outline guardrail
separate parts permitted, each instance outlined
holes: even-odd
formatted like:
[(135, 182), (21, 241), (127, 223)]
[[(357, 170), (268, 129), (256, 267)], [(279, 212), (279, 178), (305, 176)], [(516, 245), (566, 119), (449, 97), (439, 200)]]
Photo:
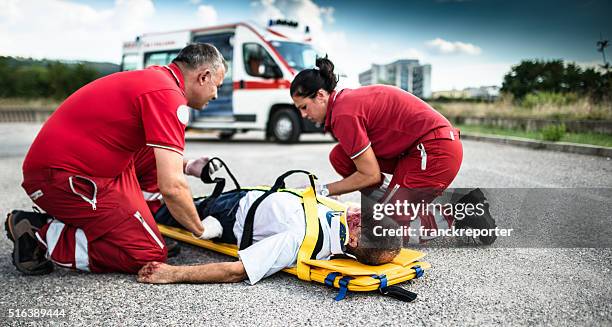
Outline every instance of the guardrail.
[(482, 117), (446, 116), (454, 124), (473, 125), (477, 125), (497, 127), (509, 129), (515, 129), (527, 131), (538, 131), (548, 125), (556, 125), (565, 124), (566, 131), (576, 133), (587, 133), (612, 134), (612, 122), (608, 121), (584, 120), (566, 120), (538, 119), (510, 118)]
[(0, 111), (0, 122), (4, 123), (19, 122), (44, 122), (55, 110), (49, 109), (33, 109), (11, 108), (2, 108)]

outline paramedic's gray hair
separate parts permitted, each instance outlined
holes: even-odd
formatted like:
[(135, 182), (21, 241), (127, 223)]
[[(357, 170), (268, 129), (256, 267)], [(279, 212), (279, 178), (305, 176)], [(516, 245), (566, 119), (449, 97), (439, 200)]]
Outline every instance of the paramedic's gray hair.
[(193, 70), (198, 68), (203, 65), (209, 67), (214, 73), (222, 64), (227, 71), (227, 64), (223, 56), (217, 48), (211, 44), (207, 43), (192, 43), (183, 48), (172, 62), (174, 63), (179, 62), (183, 63), (187, 68)]

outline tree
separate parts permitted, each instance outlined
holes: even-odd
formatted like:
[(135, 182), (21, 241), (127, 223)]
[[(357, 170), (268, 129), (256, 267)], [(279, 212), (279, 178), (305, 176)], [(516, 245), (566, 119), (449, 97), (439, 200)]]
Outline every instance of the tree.
[(574, 63), (566, 64), (560, 59), (548, 61), (534, 60), (525, 60), (517, 65), (513, 66), (510, 72), (505, 75), (501, 90), (503, 92), (512, 94), (517, 101), (521, 101), (528, 94), (541, 92), (556, 93), (575, 93), (579, 95), (591, 97), (594, 101), (603, 101), (610, 97), (612, 84), (610, 71), (601, 73), (592, 68), (584, 70)]
[(0, 57), (0, 97), (42, 98), (51, 97), (57, 99), (63, 99), (84, 85), (100, 77), (100, 73), (90, 65), (80, 63), (76, 64), (66, 64), (56, 61), (26, 59), (22, 58)]
[(9, 58), (0, 56), (0, 97), (9, 97), (13, 93), (12, 82), (12, 74), (10, 74), (9, 65)]

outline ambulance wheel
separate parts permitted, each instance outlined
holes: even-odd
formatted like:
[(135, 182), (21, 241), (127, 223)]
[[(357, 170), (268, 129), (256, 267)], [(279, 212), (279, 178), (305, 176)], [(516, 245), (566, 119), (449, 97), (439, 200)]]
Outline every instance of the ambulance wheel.
[(272, 117), (271, 122), (271, 130), (272, 134), (277, 141), (281, 143), (294, 143), (298, 141), (300, 136), (301, 130), (300, 123), (300, 119), (298, 115), (294, 110), (290, 109), (281, 109), (275, 113)]

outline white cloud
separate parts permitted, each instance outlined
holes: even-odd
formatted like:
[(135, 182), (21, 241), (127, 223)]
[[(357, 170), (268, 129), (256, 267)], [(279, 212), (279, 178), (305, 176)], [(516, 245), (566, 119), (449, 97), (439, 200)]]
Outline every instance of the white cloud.
[(377, 51), (381, 49), (381, 45), (377, 42), (372, 42), (367, 46), (369, 46), (369, 50), (372, 51)]
[(274, 5), (274, 0), (262, 0), (260, 1), (255, 1), (251, 3), (252, 8), (254, 8), (255, 13), (254, 18), (256, 22), (265, 26), (269, 19), (281, 19), (286, 17), (281, 11), (281, 10)]
[(426, 42), (426, 46), (435, 53), (444, 55), (449, 54), (457, 54), (478, 55), (482, 52), (481, 48), (469, 43), (460, 42), (458, 41), (454, 42), (443, 40), (445, 39), (437, 38)]
[(155, 14), (155, 8), (151, 0), (116, 0), (112, 8), (99, 10), (84, 4), (55, 0), (42, 1), (28, 0), (17, 1), (9, 0), (0, 2), (0, 53), (7, 55), (29, 56), (39, 58), (79, 59), (113, 61), (117, 63), (120, 59), (122, 42), (131, 39), (144, 32), (148, 21)]
[(142, 33), (147, 26), (148, 19), (154, 15), (155, 9), (152, 0), (115, 0), (115, 7), (110, 12), (111, 19), (115, 18), (119, 20), (119, 29), (128, 33)]
[(332, 24), (336, 21), (335, 20), (333, 16), (335, 9), (336, 8), (330, 7), (320, 7), (320, 11), (324, 18), (327, 23)]
[(0, 18), (5, 18), (12, 21), (22, 16), (22, 13), (19, 7), (19, 0), (2, 0), (4, 1), (0, 1)]
[(198, 19), (203, 25), (203, 26), (207, 26), (216, 25), (218, 16), (217, 12), (213, 6), (205, 5), (200, 5), (197, 10), (197, 11), (196, 15)]
[(485, 85), (496, 85), (500, 86), (503, 80), (503, 76), (511, 70), (512, 63), (496, 62), (485, 63), (474, 61), (458, 60), (450, 60), (447, 58), (439, 58), (431, 60), (432, 70), (432, 90), (435, 91), (457, 89), (463, 89), (469, 87), (477, 87)]

